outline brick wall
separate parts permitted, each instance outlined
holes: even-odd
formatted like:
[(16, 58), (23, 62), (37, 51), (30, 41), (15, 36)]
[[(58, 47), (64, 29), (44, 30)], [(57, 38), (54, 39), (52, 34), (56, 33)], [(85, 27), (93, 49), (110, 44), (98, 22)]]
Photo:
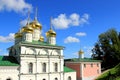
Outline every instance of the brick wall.
[(76, 70), (77, 74), (77, 78), (80, 78), (81, 77), (80, 70), (80, 64), (76, 63), (65, 63), (65, 67), (66, 66), (74, 70)]

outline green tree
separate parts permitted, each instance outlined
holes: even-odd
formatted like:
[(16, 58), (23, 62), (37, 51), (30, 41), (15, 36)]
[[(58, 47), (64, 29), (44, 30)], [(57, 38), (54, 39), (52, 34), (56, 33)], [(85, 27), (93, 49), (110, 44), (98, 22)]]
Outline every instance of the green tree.
[(95, 44), (94, 48), (92, 49), (93, 55), (91, 56), (95, 59), (102, 60), (102, 67), (106, 68), (110, 68), (114, 66), (120, 62), (120, 34), (114, 29), (109, 29), (109, 30), (99, 35), (98, 39), (99, 37), (99, 39)]

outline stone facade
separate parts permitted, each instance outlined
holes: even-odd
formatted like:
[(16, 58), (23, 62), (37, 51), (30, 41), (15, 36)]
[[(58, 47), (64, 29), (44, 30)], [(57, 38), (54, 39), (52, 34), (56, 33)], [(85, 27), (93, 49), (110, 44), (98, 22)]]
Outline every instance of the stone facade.
[[(63, 51), (64, 47), (56, 45), (56, 33), (52, 28), (52, 24), (50, 27), (50, 31), (49, 29), (47, 33), (46, 31), (46, 36), (47, 40), (45, 41), (43, 36), (41, 34), (42, 25), (37, 21), (37, 17), (35, 17), (35, 19), (31, 22), (29, 24), (29, 18), (27, 24), (18, 31), (15, 35), (15, 44), (9, 48), (8, 47), (9, 52), (9, 56), (5, 57), (6, 56), (1, 56), (0, 59), (0, 80), (76, 80), (76, 71), (64, 67), (64, 62)], [(11, 58), (9, 57), (13, 57), (13, 59)]]

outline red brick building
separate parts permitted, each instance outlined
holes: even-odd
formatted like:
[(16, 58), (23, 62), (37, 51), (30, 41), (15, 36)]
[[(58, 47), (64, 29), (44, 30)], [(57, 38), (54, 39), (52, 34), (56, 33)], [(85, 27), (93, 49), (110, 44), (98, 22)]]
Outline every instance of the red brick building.
[(84, 58), (83, 56), (83, 52), (80, 51), (79, 54), (79, 58), (75, 58), (66, 60), (65, 62), (65, 66), (70, 67), (72, 69), (76, 70), (77, 74), (77, 80), (94, 80), (100, 73), (101, 75), (101, 61), (97, 60), (95, 60), (88, 58)]

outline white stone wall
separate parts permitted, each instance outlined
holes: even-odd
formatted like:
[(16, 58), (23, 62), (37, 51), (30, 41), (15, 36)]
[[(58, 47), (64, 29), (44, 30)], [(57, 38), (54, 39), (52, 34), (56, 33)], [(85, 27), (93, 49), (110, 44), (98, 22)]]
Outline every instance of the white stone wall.
[(0, 80), (5, 80), (9, 78), (12, 80), (19, 80), (19, 75), (18, 77), (19, 71), (18, 72), (19, 68), (18, 70), (19, 67), (17, 66), (0, 66)]
[(32, 33), (28, 33), (24, 32), (23, 34), (22, 41), (32, 42)]
[(63, 56), (63, 50), (50, 49), (42, 48), (35, 48), (22, 46), (21, 49), (21, 54), (31, 54), (40, 55), (44, 55), (57, 56), (55, 55), (59, 56)]
[(35, 75), (20, 75), (20, 79), (18, 80), (36, 80)]
[(47, 40), (48, 43), (54, 45), (56, 44), (56, 37), (48, 37)]
[[(43, 49), (39, 48), (34, 48), (22, 46), (21, 49), (21, 55), (20, 55), (21, 57), (20, 66), (21, 64), (20, 69), (20, 80), (27, 80), (25, 79), (31, 80), (29, 79), (33, 80), (37, 80), (35, 79), (38, 78), (38, 80), (41, 80), (45, 78), (46, 79), (47, 77), (47, 80), (55, 80), (53, 79), (58, 78), (58, 80), (63, 80), (63, 69), (64, 61), (62, 55), (63, 57), (63, 50), (50, 49), (42, 48)], [(29, 63), (33, 63), (33, 73), (31, 74), (30, 75), (28, 65)], [(46, 63), (46, 72), (43, 72), (43, 66), (42, 68), (43, 63)], [(56, 62), (58, 66), (57, 69), (58, 69), (56, 73), (55, 69), (55, 64)]]
[(91, 76), (89, 77), (83, 77), (82, 80), (95, 80), (96, 76)]
[(64, 80), (68, 80), (68, 77), (71, 77), (71, 80), (77, 80), (76, 77), (76, 72), (65, 72), (64, 75)]
[[(42, 64), (45, 63), (46, 63), (46, 72), (55, 72), (54, 67), (55, 67), (54, 64), (57, 63), (58, 65), (58, 72), (62, 72), (63, 70), (63, 59), (53, 58), (49, 58), (45, 57), (47, 58), (41, 57), (43, 58), (38, 58), (30, 57), (32, 58), (26, 57), (21, 57), (21, 73), (23, 73), (27, 74), (28, 72), (28, 65), (29, 63), (33, 63), (33, 73), (37, 73), (35, 72), (40, 73), (42, 73)], [(37, 67), (37, 71), (36, 69)]]
[(38, 41), (40, 38), (41, 33), (39, 29), (34, 29), (33, 36), (33, 40)]

